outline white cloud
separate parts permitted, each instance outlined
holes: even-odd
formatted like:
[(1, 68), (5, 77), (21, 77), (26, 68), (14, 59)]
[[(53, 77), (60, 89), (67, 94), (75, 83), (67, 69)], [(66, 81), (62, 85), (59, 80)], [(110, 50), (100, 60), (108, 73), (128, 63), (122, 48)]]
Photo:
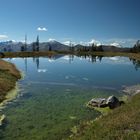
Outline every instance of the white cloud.
[(0, 35), (0, 40), (7, 39), (9, 37), (6, 35)]
[(44, 27), (39, 27), (38, 26), (37, 31), (48, 31), (48, 29)]

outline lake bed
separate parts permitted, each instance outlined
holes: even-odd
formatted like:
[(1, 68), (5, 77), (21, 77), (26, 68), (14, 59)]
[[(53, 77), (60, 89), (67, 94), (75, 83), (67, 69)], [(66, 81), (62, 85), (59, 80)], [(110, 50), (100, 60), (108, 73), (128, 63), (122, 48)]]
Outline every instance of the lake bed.
[(54, 140), (59, 140), (65, 138), (69, 136), (71, 132), (71, 128), (76, 125), (83, 121), (93, 120), (100, 115), (100, 112), (93, 110), (91, 110), (86, 107), (86, 103), (92, 98), (101, 97), (105, 98), (111, 95), (115, 95), (117, 97), (123, 96), (122, 90), (124, 86), (128, 86), (135, 85), (140, 83), (140, 71), (138, 65), (134, 61), (130, 61), (128, 57), (96, 57), (98, 56), (90, 57), (80, 57), (69, 55), (64, 56), (62, 55), (58, 55), (52, 58), (43, 57), (27, 58), (22, 58), (4, 59), (15, 64), (25, 75), (24, 79), (20, 80), (18, 84), (19, 84), (20, 90), (18, 97), (11, 103), (2, 111), (7, 117), (7, 122), (5, 126), (0, 130), (1, 138), (3, 140), (9, 140), (13, 139), (28, 140), (32, 139), (37, 140), (47, 140), (45, 139)]

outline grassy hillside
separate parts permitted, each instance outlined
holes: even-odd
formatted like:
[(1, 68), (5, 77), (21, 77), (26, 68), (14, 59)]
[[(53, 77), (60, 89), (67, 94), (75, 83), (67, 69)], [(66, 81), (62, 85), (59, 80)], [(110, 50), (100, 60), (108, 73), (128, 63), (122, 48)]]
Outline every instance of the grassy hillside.
[(0, 102), (1, 102), (5, 99), (7, 92), (14, 88), (17, 80), (21, 78), (20, 72), (18, 71), (14, 65), (8, 62), (1, 60), (0, 61)]
[(140, 94), (138, 94), (132, 97), (132, 98), (129, 102), (122, 106), (112, 111), (107, 115), (100, 118), (95, 121), (87, 123), (84, 123), (80, 125), (79, 126), (77, 129), (75, 134), (72, 135), (74, 136), (69, 139), (74, 140), (139, 140), (140, 138)]

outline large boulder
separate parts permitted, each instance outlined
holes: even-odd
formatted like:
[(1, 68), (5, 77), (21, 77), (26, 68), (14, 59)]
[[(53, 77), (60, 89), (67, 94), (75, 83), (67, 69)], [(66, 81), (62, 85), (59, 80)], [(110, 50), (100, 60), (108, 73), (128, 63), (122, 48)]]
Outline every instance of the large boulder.
[(106, 102), (107, 105), (108, 103), (109, 108), (112, 109), (113, 109), (121, 105), (119, 100), (117, 100), (119, 99), (114, 96), (110, 96), (110, 98), (109, 96)]

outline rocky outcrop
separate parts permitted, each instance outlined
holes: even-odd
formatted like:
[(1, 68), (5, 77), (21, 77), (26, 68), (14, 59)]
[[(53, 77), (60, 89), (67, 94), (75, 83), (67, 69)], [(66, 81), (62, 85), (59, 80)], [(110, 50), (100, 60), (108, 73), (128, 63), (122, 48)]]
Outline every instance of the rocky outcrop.
[(123, 101), (118, 101), (120, 100), (116, 97), (114, 96), (110, 96), (106, 99), (107, 98), (94, 98), (88, 102), (88, 107), (92, 108), (97, 107), (103, 108), (106, 107), (110, 107), (108, 108), (113, 109), (120, 106), (120, 105), (124, 103)]
[(140, 84), (136, 85), (126, 87), (128, 86), (125, 86), (123, 90), (123, 91), (126, 95), (131, 96), (133, 96), (140, 93)]

